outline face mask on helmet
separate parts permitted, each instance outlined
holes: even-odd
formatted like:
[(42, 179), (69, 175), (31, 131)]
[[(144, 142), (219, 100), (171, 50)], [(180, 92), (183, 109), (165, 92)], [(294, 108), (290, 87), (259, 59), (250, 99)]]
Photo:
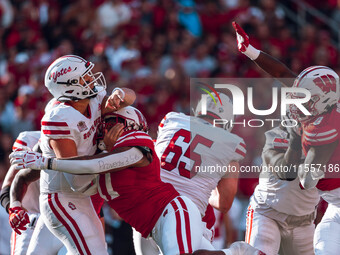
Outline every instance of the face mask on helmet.
[(93, 73), (92, 71), (94, 64), (80, 57), (72, 55), (68, 55), (60, 58), (53, 62), (48, 69), (45, 75), (45, 85), (53, 96), (59, 101), (63, 102), (68, 101), (76, 101), (97, 96), (97, 94), (106, 89), (106, 82), (102, 72)]
[(108, 131), (115, 125), (118, 123), (123, 123), (124, 125), (124, 130), (127, 131), (132, 130), (136, 130), (146, 132), (148, 132), (149, 129), (145, 118), (141, 112), (137, 109), (131, 106), (127, 106), (115, 112), (110, 113), (105, 115), (103, 118), (103, 127)]
[[(308, 110), (311, 115), (306, 115), (301, 112), (295, 105), (290, 105), (290, 111), (292, 114), (292, 116), (302, 122), (308, 121), (313, 118), (330, 110), (339, 100), (339, 76), (331, 69), (327, 67), (323, 66), (312, 66), (302, 71), (296, 79), (294, 83), (293, 87), (305, 89), (309, 91), (311, 95), (311, 99), (307, 102), (302, 105)], [(292, 93), (291, 96), (293, 98), (302, 98), (305, 96), (298, 93)]]

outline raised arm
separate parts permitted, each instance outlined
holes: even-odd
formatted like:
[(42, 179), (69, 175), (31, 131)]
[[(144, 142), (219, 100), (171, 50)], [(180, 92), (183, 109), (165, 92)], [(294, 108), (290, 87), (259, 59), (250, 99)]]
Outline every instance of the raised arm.
[[(285, 65), (282, 62), (266, 53), (259, 50), (255, 48), (251, 45), (249, 41), (249, 37), (241, 27), (234, 21), (232, 24), (235, 30), (237, 38), (238, 47), (239, 51), (247, 56), (252, 60), (262, 69), (269, 74), (274, 78), (276, 78), (286, 86), (291, 87), (293, 84), (293, 80), (298, 76), (294, 73)], [(291, 78), (292, 80), (288, 79)]]
[(132, 105), (136, 99), (136, 95), (134, 91), (130, 89), (126, 88), (115, 88), (110, 96), (103, 99), (102, 108), (102, 114), (109, 112), (115, 111), (127, 106)]

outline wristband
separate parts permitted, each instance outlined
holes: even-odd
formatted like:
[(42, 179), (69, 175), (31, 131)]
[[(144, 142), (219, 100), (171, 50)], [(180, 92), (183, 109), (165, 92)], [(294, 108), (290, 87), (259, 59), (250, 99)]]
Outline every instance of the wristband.
[(256, 60), (260, 54), (261, 51), (255, 48), (251, 45), (249, 43), (249, 45), (243, 53), (244, 54), (250, 58), (252, 60)]
[(22, 205), (20, 201), (14, 201), (10, 203), (10, 208), (18, 207), (22, 207)]
[(232, 252), (228, 249), (224, 249), (221, 251), (225, 253), (224, 254), (228, 255), (232, 255)]
[(54, 162), (53, 158), (48, 158), (47, 161), (48, 159), (47, 168), (47, 169), (54, 170), (53, 167), (53, 160)]
[(123, 95), (122, 98), (123, 100), (125, 97), (125, 93), (123, 89), (117, 87), (113, 89), (112, 93), (113, 95), (114, 91), (119, 90), (122, 94)]
[(5, 208), (6, 212), (8, 212), (8, 210), (7, 209), (10, 203), (10, 186), (8, 186), (4, 187), (1, 191), (0, 196), (0, 202), (2, 207)]

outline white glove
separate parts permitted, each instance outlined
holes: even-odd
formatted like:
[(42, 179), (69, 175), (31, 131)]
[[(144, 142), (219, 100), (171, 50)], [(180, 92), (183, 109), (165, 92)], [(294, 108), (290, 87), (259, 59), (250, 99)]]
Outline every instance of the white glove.
[(300, 165), (299, 168), (298, 172), (298, 176), (303, 187), (308, 190), (309, 189), (314, 188), (317, 184), (319, 180), (325, 177), (325, 173), (320, 169), (314, 168), (309, 168), (302, 165)]
[(41, 153), (29, 151), (14, 151), (9, 155), (10, 161), (12, 165), (15, 165), (15, 169), (17, 170), (29, 168), (35, 170), (49, 169), (48, 168), (48, 166), (49, 158), (44, 157)]

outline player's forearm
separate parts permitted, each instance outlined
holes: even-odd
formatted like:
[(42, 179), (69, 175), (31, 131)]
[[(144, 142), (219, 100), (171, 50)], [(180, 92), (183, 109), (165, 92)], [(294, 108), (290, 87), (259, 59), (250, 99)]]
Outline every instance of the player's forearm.
[(15, 176), (18, 171), (16, 170), (15, 170), (14, 166), (11, 166), (7, 172), (4, 180), (2, 184), (2, 188), (7, 187), (5, 186), (10, 186)]
[(302, 165), (299, 170), (299, 178), (302, 186), (307, 190), (314, 188), (317, 184), (319, 180), (319, 179), (323, 178), (323, 173), (318, 177), (317, 178), (316, 173), (310, 171), (310, 169), (304, 167), (306, 166)]
[[(301, 153), (298, 155), (300, 155), (298, 161), (295, 161), (295, 158), (298, 153), (294, 152), (293, 151), (289, 149), (284, 153), (276, 151), (271, 149), (264, 152), (263, 153), (264, 159), (266, 164), (272, 166), (275, 171), (272, 172), (279, 178), (283, 180), (287, 180), (289, 181), (294, 180), (297, 176), (297, 171), (296, 171), (298, 163), (300, 162)], [(289, 160), (288, 161), (284, 158), (287, 156)], [(288, 166), (287, 168), (283, 166)]]
[[(23, 175), (20, 173), (18, 173), (13, 180), (10, 190), (10, 203), (12, 204), (16, 201), (21, 202), (26, 192), (28, 185), (28, 184), (25, 179), (24, 175)], [(25, 171), (27, 170), (22, 170)]]
[(121, 108), (132, 105), (135, 101), (136, 99), (136, 95), (134, 91), (128, 88), (122, 88), (122, 89), (125, 93), (124, 102), (121, 103), (121, 107), (119, 108)]
[(63, 172), (74, 174), (95, 174), (104, 173), (110, 171), (118, 171), (126, 168), (135, 164), (143, 159), (143, 153), (139, 149), (135, 148), (130, 148), (129, 150), (113, 154), (103, 154), (94, 158), (86, 160), (83, 160), (78, 157), (71, 159), (51, 159), (50, 169)]
[[(293, 81), (288, 78), (294, 78), (298, 75), (296, 75), (286, 66), (283, 63), (264, 52), (261, 51), (255, 48), (251, 45), (249, 37), (239, 24), (233, 22), (232, 24), (235, 30), (236, 34), (238, 48), (240, 52), (248, 57), (256, 63), (262, 69), (273, 77), (276, 78), (285, 85), (289, 87), (293, 85)], [(282, 78), (287, 78), (287, 79)]]
[(273, 77), (276, 78), (285, 85), (289, 87), (293, 86), (294, 79), (298, 76), (292, 72), (289, 68), (280, 61), (266, 53), (261, 51), (260, 55), (254, 61), (260, 68), (269, 74)]

